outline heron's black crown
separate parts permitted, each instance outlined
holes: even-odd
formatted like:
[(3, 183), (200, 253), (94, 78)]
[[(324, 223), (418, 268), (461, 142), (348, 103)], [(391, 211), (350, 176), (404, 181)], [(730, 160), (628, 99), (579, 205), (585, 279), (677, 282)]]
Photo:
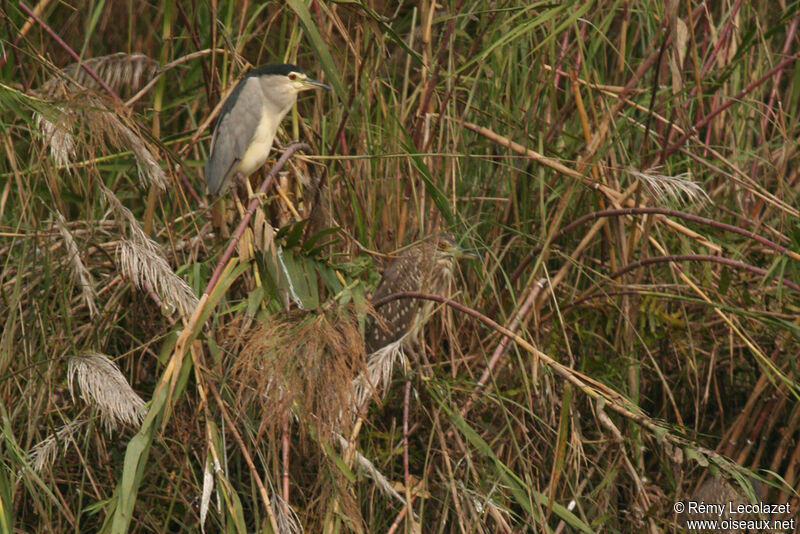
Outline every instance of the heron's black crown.
[(299, 66), (291, 64), (287, 64), (272, 64), (263, 66), (253, 69), (247, 73), (247, 77), (253, 76), (276, 75), (282, 75), (286, 76), (292, 72), (301, 73), (305, 74), (303, 70)]

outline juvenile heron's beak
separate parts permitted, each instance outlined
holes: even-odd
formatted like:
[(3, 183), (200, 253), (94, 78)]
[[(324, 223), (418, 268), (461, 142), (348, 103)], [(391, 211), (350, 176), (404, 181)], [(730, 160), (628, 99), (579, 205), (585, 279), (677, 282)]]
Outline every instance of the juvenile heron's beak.
[(310, 89), (321, 88), (331, 92), (331, 88), (328, 85), (318, 81), (310, 78), (306, 78), (303, 83), (308, 86), (303, 89)]
[(479, 259), (480, 255), (476, 251), (464, 248), (458, 245), (454, 245), (449, 248), (449, 252), (451, 253), (453, 257), (459, 260), (464, 259)]

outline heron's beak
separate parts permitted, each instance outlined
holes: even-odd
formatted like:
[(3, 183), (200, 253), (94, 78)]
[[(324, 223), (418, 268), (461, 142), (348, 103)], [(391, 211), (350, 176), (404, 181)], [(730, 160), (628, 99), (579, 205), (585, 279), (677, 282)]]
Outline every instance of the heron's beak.
[(452, 247), (451, 246), (450, 251), (454, 258), (459, 260), (464, 259), (479, 259), (480, 255), (476, 251), (464, 248), (458, 245), (456, 245)]
[(304, 87), (304, 89), (308, 89), (321, 88), (331, 92), (331, 87), (326, 84), (310, 78), (305, 78), (304, 83), (309, 87)]

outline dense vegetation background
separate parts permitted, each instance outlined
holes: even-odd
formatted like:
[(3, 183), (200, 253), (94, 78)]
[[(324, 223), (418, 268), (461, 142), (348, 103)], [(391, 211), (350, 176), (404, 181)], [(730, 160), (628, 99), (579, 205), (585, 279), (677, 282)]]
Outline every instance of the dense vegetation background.
[[(0, 113), (0, 288), (1, 532), (291, 532), (472, 532), (657, 531), (678, 529), (673, 504), (699, 492), (707, 502), (758, 497), (797, 508), (800, 414), (798, 382), (800, 220), (798, 2), (594, 1), (304, 2), (51, 2), (36, 5), (40, 24), (15, 2), (2, 2)], [(222, 256), (248, 199), (243, 187), (216, 200), (205, 195), (202, 171), (219, 102), (248, 67), (275, 62), (295, 62), (334, 91), (303, 94), (278, 138), (280, 147), (297, 138), (311, 146), (291, 158), (259, 205), (230, 262)], [(440, 304), (416, 347), (387, 369), (392, 380), (355, 407), (352, 384), (368, 364), (360, 338), (369, 294), (395, 249), (445, 229), (481, 258), (460, 263), (448, 295), (477, 314)], [(110, 87), (101, 88), (54, 37), (59, 35)], [(219, 261), (226, 267), (212, 289), (208, 284)], [(212, 226), (212, 203), (227, 219)]]

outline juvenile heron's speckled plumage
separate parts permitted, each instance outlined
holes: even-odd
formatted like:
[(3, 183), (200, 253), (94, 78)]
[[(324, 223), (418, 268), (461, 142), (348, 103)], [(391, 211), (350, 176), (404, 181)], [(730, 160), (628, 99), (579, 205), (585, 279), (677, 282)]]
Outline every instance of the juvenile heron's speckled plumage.
[[(392, 294), (402, 292), (426, 292), (440, 295), (446, 292), (453, 275), (454, 264), (461, 250), (451, 235), (441, 234), (437, 236), (426, 239), (403, 252), (385, 271), (381, 280), (372, 297), (373, 302)], [(401, 298), (390, 302), (376, 309), (377, 320), (373, 317), (368, 317), (365, 334), (365, 342), (368, 355), (400, 339), (408, 333), (412, 338), (416, 337), (424, 321), (430, 314), (433, 302), (427, 301), (421, 302), (416, 299)]]

